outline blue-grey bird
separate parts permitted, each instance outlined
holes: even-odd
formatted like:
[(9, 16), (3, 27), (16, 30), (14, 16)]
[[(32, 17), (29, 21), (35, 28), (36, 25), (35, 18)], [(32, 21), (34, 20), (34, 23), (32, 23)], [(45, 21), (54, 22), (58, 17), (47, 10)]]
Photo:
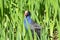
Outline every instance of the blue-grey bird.
[(40, 34), (41, 26), (35, 22), (31, 19), (31, 15), (30, 11), (25, 11), (24, 16), (25, 14), (24, 21), (24, 26), (27, 31), (29, 26), (28, 27), (27, 22), (30, 26), (30, 30), (31, 29), (33, 33), (34, 29), (35, 31), (40, 38)]

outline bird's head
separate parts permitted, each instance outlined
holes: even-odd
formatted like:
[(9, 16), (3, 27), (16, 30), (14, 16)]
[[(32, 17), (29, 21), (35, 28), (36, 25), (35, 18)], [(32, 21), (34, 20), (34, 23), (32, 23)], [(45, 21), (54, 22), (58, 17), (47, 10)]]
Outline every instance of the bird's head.
[(30, 11), (25, 11), (24, 16), (29, 17), (27, 16), (31, 16)]

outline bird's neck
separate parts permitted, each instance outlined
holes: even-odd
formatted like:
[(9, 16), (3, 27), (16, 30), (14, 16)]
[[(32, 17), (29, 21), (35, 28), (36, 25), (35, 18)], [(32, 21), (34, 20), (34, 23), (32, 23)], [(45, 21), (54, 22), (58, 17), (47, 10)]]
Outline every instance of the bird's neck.
[(27, 16), (26, 18), (29, 24), (30, 23), (31, 25), (32, 21), (32, 20), (30, 16)]

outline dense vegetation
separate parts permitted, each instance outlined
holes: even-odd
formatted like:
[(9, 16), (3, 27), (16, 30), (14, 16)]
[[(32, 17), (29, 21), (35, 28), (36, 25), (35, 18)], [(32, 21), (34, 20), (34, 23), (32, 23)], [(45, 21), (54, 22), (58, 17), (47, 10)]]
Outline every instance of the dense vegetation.
[[(60, 40), (60, 0), (0, 0), (0, 40), (33, 40), (32, 35), (31, 37), (31, 33), (29, 30), (29, 38), (28, 35), (25, 35), (26, 32), (23, 24), (24, 16), (24, 12), (25, 10), (29, 10), (30, 11), (32, 16), (31, 17), (33, 20), (42, 26), (41, 35), (41, 36), (40, 40)], [(34, 39), (35, 40), (37, 40), (36, 35), (36, 34), (35, 32)]]

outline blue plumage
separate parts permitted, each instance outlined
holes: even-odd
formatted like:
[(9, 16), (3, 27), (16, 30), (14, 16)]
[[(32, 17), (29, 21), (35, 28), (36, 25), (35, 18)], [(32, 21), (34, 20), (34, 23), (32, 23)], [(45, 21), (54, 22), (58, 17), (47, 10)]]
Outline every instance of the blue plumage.
[(24, 16), (25, 14), (24, 22), (24, 26), (27, 31), (29, 26), (28, 27), (27, 22), (30, 26), (30, 28), (33, 32), (35, 30), (37, 32), (38, 36), (40, 36), (40, 32), (41, 26), (40, 26), (32, 20), (30, 16), (31, 16), (30, 12), (29, 11), (25, 11), (25, 12)]
[(30, 17), (31, 16), (28, 16), (24, 18), (24, 25), (26, 30), (28, 30), (27, 21), (30, 25), (32, 22), (32, 21)]

